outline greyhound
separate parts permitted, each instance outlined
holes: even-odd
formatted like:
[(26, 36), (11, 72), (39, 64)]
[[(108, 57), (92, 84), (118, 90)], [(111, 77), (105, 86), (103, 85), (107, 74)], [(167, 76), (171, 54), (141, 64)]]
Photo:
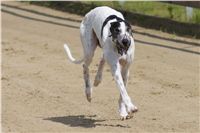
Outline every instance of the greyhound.
[(91, 63), (95, 50), (98, 46), (102, 49), (103, 55), (100, 61), (98, 69), (94, 82), (94, 86), (98, 86), (102, 79), (102, 74), (105, 62), (107, 62), (111, 69), (112, 76), (113, 76), (117, 86), (120, 92), (119, 105), (119, 112), (122, 120), (124, 120), (132, 117), (131, 114), (139, 109), (132, 103), (132, 102), (126, 90), (127, 82), (129, 75), (129, 69), (132, 62), (133, 63), (135, 46), (133, 37), (132, 32), (131, 25), (126, 21), (121, 13), (109, 7), (104, 6), (100, 7), (96, 7), (86, 14), (80, 25), (80, 35), (83, 48), (84, 55), (82, 59), (78, 60), (74, 59), (67, 44), (64, 44), (64, 48), (70, 61), (76, 64), (81, 64), (83, 61), (83, 70), (85, 85), (85, 93), (88, 101), (91, 102), (92, 96), (92, 87), (90, 81), (89, 70), (89, 66)]

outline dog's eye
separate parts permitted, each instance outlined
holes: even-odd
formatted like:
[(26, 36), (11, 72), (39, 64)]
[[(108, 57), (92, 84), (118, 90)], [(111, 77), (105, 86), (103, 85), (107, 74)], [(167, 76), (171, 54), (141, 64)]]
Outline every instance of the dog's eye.
[(120, 30), (116, 28), (117, 29), (114, 29), (115, 34), (116, 33), (120, 33)]

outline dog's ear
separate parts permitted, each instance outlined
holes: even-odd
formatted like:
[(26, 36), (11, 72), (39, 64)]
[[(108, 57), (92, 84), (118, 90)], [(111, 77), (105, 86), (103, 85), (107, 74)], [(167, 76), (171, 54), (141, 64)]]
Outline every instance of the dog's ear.
[(127, 33), (128, 31), (130, 35), (133, 36), (133, 30), (130, 24), (126, 21), (124, 21), (127, 28)]
[(119, 31), (120, 23), (118, 22), (111, 22), (113, 23), (109, 23), (111, 24), (110, 31), (111, 33), (115, 35), (118, 34), (119, 34), (120, 30)]
[(131, 26), (129, 27), (128, 25), (127, 30), (127, 31), (132, 37), (133, 35), (133, 30)]

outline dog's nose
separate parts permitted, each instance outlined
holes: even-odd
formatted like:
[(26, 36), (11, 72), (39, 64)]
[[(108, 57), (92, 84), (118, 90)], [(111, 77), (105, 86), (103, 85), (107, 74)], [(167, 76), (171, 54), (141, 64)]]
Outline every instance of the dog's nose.
[(126, 38), (125, 37), (122, 41), (123, 44), (125, 45), (129, 44), (129, 40)]

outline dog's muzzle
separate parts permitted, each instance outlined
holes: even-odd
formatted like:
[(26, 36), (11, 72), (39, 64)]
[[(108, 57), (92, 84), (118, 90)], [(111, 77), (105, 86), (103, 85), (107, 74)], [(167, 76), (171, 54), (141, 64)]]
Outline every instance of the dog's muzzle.
[(131, 41), (130, 37), (124, 36), (124, 37), (121, 42), (120, 44), (117, 40), (116, 47), (117, 49), (119, 54), (122, 55), (123, 55), (123, 53), (127, 54), (127, 52), (130, 46), (131, 42)]

